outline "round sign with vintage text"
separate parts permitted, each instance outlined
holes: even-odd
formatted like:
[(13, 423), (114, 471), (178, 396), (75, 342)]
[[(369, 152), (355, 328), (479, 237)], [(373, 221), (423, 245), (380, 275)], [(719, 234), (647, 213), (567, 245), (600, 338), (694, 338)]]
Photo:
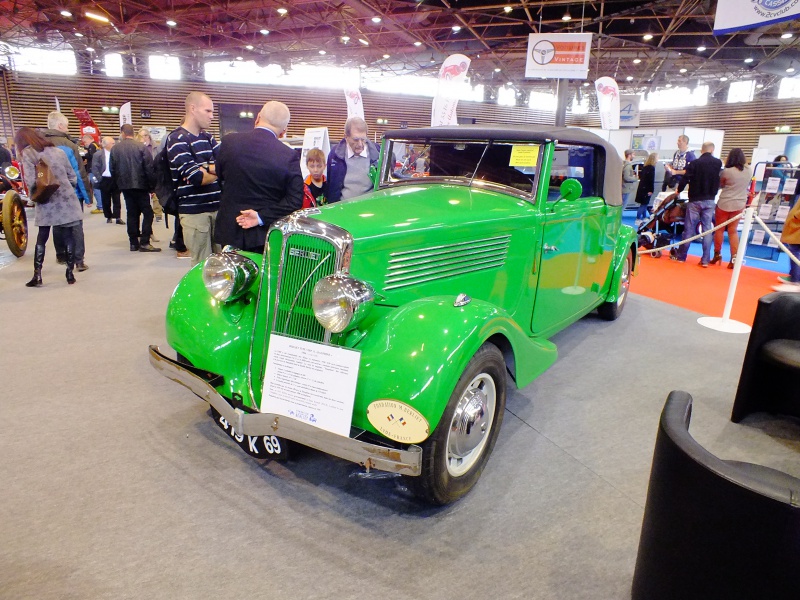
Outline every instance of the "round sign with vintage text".
[(428, 422), (420, 412), (406, 404), (395, 400), (383, 399), (371, 402), (367, 408), (367, 416), (369, 421), (382, 435), (397, 442), (413, 444), (424, 441), (430, 434), (430, 428)]

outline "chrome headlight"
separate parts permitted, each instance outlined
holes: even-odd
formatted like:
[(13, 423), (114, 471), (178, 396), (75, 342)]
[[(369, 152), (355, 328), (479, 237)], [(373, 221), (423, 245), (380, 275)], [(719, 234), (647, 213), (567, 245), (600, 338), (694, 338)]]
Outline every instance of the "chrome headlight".
[(8, 165), (4, 170), (5, 176), (12, 180), (15, 180), (19, 178), (20, 172), (18, 168), (12, 165)]
[(205, 261), (202, 274), (205, 285), (209, 293), (218, 301), (225, 302), (235, 300), (247, 292), (257, 278), (258, 272), (258, 267), (252, 260), (239, 254), (231, 252), (223, 252), (210, 255)]
[(334, 274), (318, 281), (314, 288), (312, 300), (315, 317), (324, 328), (334, 333), (339, 333), (349, 327), (353, 327), (362, 321), (374, 303), (374, 292), (368, 284), (343, 274)]

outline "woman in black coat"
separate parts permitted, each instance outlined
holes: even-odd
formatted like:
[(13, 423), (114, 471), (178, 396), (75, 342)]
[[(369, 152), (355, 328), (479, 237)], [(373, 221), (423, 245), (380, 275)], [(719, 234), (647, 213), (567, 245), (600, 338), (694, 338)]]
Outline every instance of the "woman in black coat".
[(636, 216), (637, 224), (645, 220), (647, 216), (647, 209), (651, 199), (654, 190), (655, 168), (657, 157), (657, 153), (651, 153), (648, 157), (640, 171), (639, 176), (640, 180), (635, 200), (639, 205)]

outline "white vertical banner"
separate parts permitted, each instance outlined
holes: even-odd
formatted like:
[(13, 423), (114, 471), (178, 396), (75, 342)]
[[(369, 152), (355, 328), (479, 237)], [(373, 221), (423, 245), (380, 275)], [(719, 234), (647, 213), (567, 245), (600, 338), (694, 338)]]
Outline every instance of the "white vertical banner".
[(330, 151), (330, 145), (328, 127), (318, 127), (316, 128), (306, 128), (304, 134), (301, 156), (301, 170), (304, 179), (308, 177), (309, 173), (306, 163), (306, 158), (308, 151), (312, 148), (317, 148), (322, 150), (327, 158)]
[(119, 115), (120, 123), (120, 127), (126, 124), (132, 124), (131, 103), (126, 101), (120, 108)]
[(595, 81), (601, 124), (601, 129), (606, 130), (619, 129), (620, 121), (620, 102), (618, 85), (614, 79), (610, 77), (601, 77)]
[(620, 95), (620, 127), (638, 127), (640, 122), (640, 95)]
[(471, 62), (470, 58), (461, 54), (452, 54), (444, 61), (440, 69), (437, 93), (433, 100), (431, 126), (446, 125), (457, 125), (456, 109), (462, 84), (466, 81), (468, 68)]
[(346, 100), (348, 113), (348, 118), (356, 116), (364, 120), (364, 112), (362, 96), (359, 89), (351, 89), (345, 88), (344, 92)]
[(800, 0), (718, 0), (713, 29), (714, 35), (720, 35), (794, 19), (800, 16)]

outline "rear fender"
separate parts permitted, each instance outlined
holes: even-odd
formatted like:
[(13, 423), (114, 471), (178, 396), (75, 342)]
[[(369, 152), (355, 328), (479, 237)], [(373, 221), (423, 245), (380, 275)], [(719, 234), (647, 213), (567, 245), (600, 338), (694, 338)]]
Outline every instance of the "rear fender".
[(614, 250), (613, 269), (613, 273), (605, 302), (615, 302), (618, 296), (623, 264), (629, 252), (633, 257), (632, 274), (638, 274), (639, 258), (637, 252), (637, 235), (634, 229), (626, 225), (622, 225), (619, 230)]

